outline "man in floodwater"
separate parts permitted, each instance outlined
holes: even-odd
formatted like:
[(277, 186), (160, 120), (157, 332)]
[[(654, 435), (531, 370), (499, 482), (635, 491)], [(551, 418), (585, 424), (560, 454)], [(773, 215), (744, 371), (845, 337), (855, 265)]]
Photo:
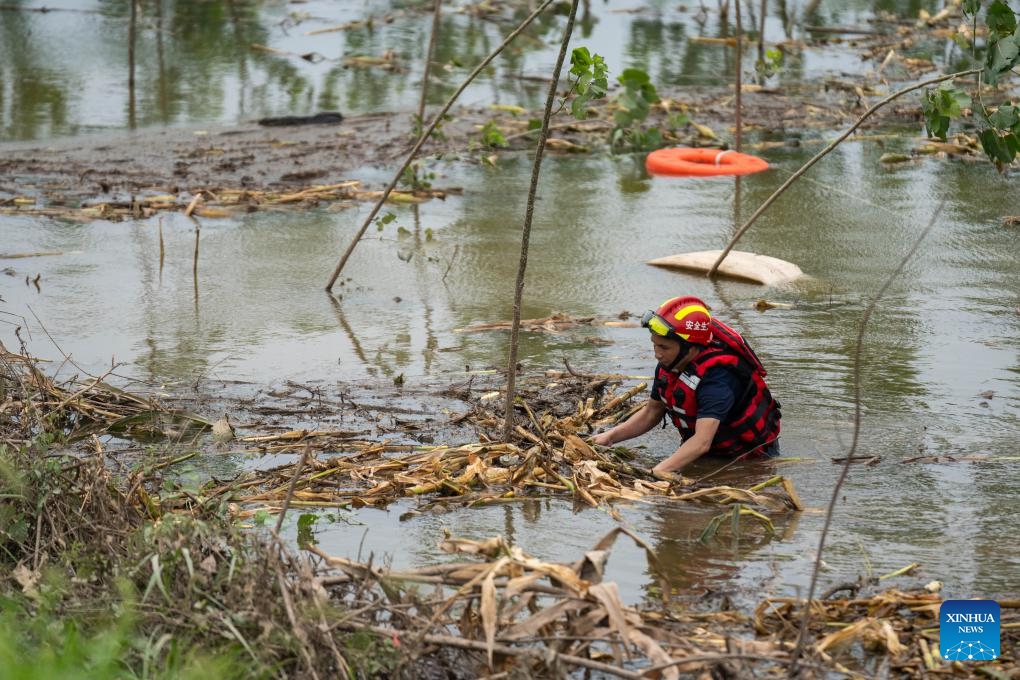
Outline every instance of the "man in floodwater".
[(654, 473), (676, 473), (706, 453), (734, 459), (779, 456), (780, 404), (773, 398), (765, 380), (766, 372), (760, 361), (741, 335), (724, 323), (712, 317), (708, 308), (700, 298), (686, 296), (668, 299), (655, 311), (650, 310), (642, 316), (642, 326), (649, 329), (655, 357), (658, 363), (650, 397), (629, 419), (592, 438), (594, 444), (611, 445), (646, 433), (668, 415), (681, 434), (682, 442), (674, 453), (653, 468)]

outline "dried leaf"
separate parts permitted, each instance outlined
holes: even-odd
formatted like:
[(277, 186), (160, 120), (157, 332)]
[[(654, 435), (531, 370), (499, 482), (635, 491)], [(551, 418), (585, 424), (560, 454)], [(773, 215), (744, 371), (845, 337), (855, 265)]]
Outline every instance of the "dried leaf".
[(544, 576), (539, 573), (532, 573), (526, 575), (510, 579), (507, 583), (504, 589), (504, 599), (509, 599), (524, 591), (529, 587), (533, 585)]
[(603, 580), (605, 564), (607, 563), (609, 555), (608, 551), (600, 550), (594, 550), (586, 552), (579, 571), (580, 577), (592, 583), (599, 583)]
[(39, 596), (38, 585), (42, 574), (19, 563), (12, 571), (12, 575), (21, 587), (25, 595), (30, 598), (34, 599)]
[(211, 574), (215, 573), (217, 568), (217, 562), (214, 555), (211, 554), (208, 556), (199, 563), (199, 568), (208, 573)]
[[(591, 459), (596, 456), (594, 449), (582, 439), (575, 434), (569, 434), (564, 437), (563, 454), (568, 461), (574, 462)], [(589, 418), (591, 413), (590, 406), (588, 410)]]
[(498, 536), (480, 541), (466, 539), (448, 538), (444, 539), (439, 545), (439, 549), (444, 552), (453, 553), (480, 554), (490, 557), (494, 557), (500, 553), (506, 551), (507, 547), (504, 539), (500, 536)]
[(582, 594), (588, 590), (588, 582), (580, 579), (574, 570), (564, 565), (542, 562), (533, 558), (526, 557), (517, 561), (530, 569), (547, 575), (561, 586), (578, 594)]
[[(642, 650), (653, 666), (672, 662), (673, 660), (655, 640), (646, 634), (635, 628), (631, 628), (628, 633), (628, 638), (629, 642)], [(681, 676), (677, 666), (671, 666), (661, 670), (661, 677), (670, 680), (676, 680)]]
[(493, 665), (493, 653), (497, 623), (497, 597), (494, 579), (496, 570), (490, 570), (481, 585), (481, 596), (480, 611), (486, 642), (486, 647), (488, 658), (488, 664), (491, 671)]
[(826, 636), (815, 645), (816, 652), (821, 653), (828, 649), (838, 649), (843, 647), (853, 641), (860, 639), (866, 629), (874, 623), (874, 619), (870, 618), (863, 618), (847, 626)]
[(503, 632), (501, 637), (510, 640), (526, 638), (539, 635), (543, 627), (554, 622), (565, 618), (568, 614), (576, 612), (590, 604), (570, 599), (563, 599), (531, 616), (523, 621), (519, 622)]
[(716, 135), (712, 129), (707, 126), (694, 122), (690, 122), (691, 126), (695, 128), (699, 135), (700, 136), (706, 139), (716, 139)]
[(884, 164), (891, 164), (904, 163), (913, 160), (911, 155), (906, 154), (889, 152), (882, 155), (878, 161)]
[(621, 603), (617, 583), (610, 582), (596, 584), (590, 587), (588, 591), (604, 608), (612, 629), (618, 634), (621, 640), (626, 641), (630, 639), (630, 628)]
[(888, 620), (883, 620), (880, 624), (881, 640), (888, 652), (897, 657), (908, 649), (901, 643), (896, 633)]

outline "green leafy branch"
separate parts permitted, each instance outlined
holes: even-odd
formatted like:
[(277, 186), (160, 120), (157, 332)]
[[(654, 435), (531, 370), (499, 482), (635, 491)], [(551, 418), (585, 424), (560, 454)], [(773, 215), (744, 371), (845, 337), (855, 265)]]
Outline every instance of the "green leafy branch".
[(971, 97), (966, 93), (956, 88), (950, 80), (940, 84), (938, 88), (926, 91), (926, 97), (922, 107), (926, 128), (929, 135), (945, 140), (951, 123), (952, 119), (961, 117), (965, 108), (971, 107)]
[[(1010, 6), (1002, 0), (993, 0), (987, 11), (986, 22), (989, 31), (988, 40), (988, 49), (985, 62), (986, 69), (985, 78), (988, 82), (994, 84), (1000, 76), (1012, 70), (1020, 61), (1020, 35), (1017, 31), (1017, 21), (1016, 16)], [(972, 7), (981, 3), (972, 0), (968, 5)]]
[[(656, 128), (641, 129), (640, 125), (648, 117), (652, 105), (660, 101), (656, 89), (647, 73), (639, 69), (630, 68), (624, 70), (617, 79), (623, 87), (622, 91), (614, 97), (614, 126), (610, 134), (610, 141), (613, 149), (637, 150), (654, 148), (662, 144), (662, 133)], [(587, 118), (591, 101), (605, 97), (608, 91), (608, 68), (602, 56), (592, 53), (585, 47), (579, 47), (572, 50), (570, 76), (572, 83), (571, 92), (574, 96), (570, 103), (571, 112), (576, 119), (583, 120)]]
[(488, 147), (499, 148), (507, 148), (509, 144), (501, 129), (497, 126), (495, 122), (490, 120), (483, 127), (481, 134), (483, 143)]
[(763, 58), (756, 60), (755, 65), (755, 71), (757, 75), (762, 82), (780, 72), (782, 68), (784, 59), (784, 53), (779, 48), (770, 48), (765, 50)]
[[(608, 89), (608, 67), (601, 55), (591, 53), (587, 47), (579, 47), (572, 50), (568, 80), (572, 83), (568, 96), (574, 95), (570, 102), (570, 112), (576, 120), (585, 120), (589, 114), (589, 107), (593, 101), (605, 97)], [(507, 137), (494, 121), (489, 121), (483, 127), (481, 133), (481, 142), (484, 146), (492, 148), (505, 148), (509, 146)], [(541, 127), (541, 121), (534, 119), (529, 121), (528, 133), (538, 132)], [(564, 109), (567, 102), (566, 98), (561, 102), (557, 111)], [(516, 115), (517, 111), (511, 111)]]
[[(655, 86), (647, 72), (636, 68), (627, 68), (616, 78), (622, 87), (612, 100), (613, 122), (609, 140), (613, 151), (643, 151), (661, 147), (664, 142), (663, 131), (659, 127), (643, 127), (653, 107), (661, 101)], [(591, 53), (587, 47), (579, 47), (572, 50), (570, 76), (572, 82), (570, 106), (571, 112), (576, 119), (583, 120), (588, 117), (591, 103), (606, 96), (608, 91), (608, 68), (602, 56)], [(668, 114), (664, 128), (672, 132), (691, 123), (686, 114), (682, 112)], [(487, 145), (496, 146), (495, 139), (486, 139)], [(530, 129), (537, 129), (537, 121), (533, 121)]]
[(979, 138), (986, 154), (994, 161), (1004, 165), (1012, 163), (1020, 151), (1020, 118), (1017, 107), (1012, 104), (1004, 104), (986, 118), (991, 127), (979, 131)]
[(648, 116), (652, 106), (660, 101), (655, 87), (647, 73), (639, 69), (630, 68), (624, 70), (617, 80), (623, 85), (623, 90), (615, 97), (614, 101), (617, 107), (614, 113), (614, 128), (611, 133), (611, 142), (614, 149), (618, 148), (635, 150), (652, 149), (662, 145), (662, 135), (660, 130), (656, 128), (641, 129), (640, 125)]
[[(994, 85), (1004, 75), (1012, 73), (1020, 62), (1020, 31), (1015, 13), (1005, 0), (993, 0), (986, 9), (985, 20), (988, 32), (983, 71), (978, 83), (977, 93), (980, 98), (981, 81)], [(979, 107), (976, 113), (984, 125), (977, 133), (985, 154), (1001, 169), (1012, 163), (1020, 152), (1020, 118), (1017, 107), (1011, 102), (1005, 102), (997, 107), (988, 108), (979, 100)], [(928, 90), (922, 107), (927, 133), (945, 141), (952, 120), (963, 116), (972, 103), (972, 98), (949, 82), (944, 82), (936, 89)], [(964, 0), (963, 10), (975, 22), (983, 4), (981, 0)]]
[(608, 90), (608, 68), (602, 56), (592, 53), (585, 47), (577, 47), (571, 53), (571, 66), (568, 77), (572, 82), (571, 92), (575, 95), (570, 104), (572, 115), (579, 120), (587, 119), (589, 105), (591, 101), (605, 97)]

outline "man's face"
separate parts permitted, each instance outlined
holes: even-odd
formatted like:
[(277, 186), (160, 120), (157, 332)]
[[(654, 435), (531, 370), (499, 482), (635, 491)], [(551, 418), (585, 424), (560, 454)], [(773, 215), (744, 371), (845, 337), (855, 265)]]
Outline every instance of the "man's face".
[(680, 352), (680, 344), (674, 340), (666, 338), (651, 332), (651, 340), (653, 347), (654, 356), (659, 363), (668, 366), (676, 359)]

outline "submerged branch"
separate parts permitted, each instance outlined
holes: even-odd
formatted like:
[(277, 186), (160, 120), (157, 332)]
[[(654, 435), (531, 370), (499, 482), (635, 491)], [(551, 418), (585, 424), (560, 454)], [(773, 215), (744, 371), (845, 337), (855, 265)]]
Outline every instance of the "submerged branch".
[(549, 135), (550, 121), (562, 70), (572, 33), (579, 0), (573, 0), (564, 30), (545, 105), (539, 138), (536, 148), (522, 229), (521, 246), (513, 299), (513, 317), (507, 363), (507, 382), (503, 434), (503, 441), (509, 441), (514, 427), (513, 420), (514, 402), (516, 395), (516, 381), (518, 348), (521, 319), (521, 309), (536, 196), (543, 157)]
[(486, 56), (457, 89), (438, 113), (434, 115), (431, 123), (423, 132), (369, 213), (336, 266), (325, 288), (330, 293), (336, 281), (354, 250), (383, 205), (423, 146), (460, 96), (470, 84), (488, 65), (497, 56), (551, 4), (554, 0), (546, 0), (513, 30), (493, 52)]
[[(944, 199), (937, 207), (927, 225), (919, 235), (911, 247), (891, 273), (865, 309), (860, 322), (854, 357), (854, 413), (852, 441), (826, 509), (826, 514), (820, 535), (807, 596), (807, 602), (812, 602), (821, 570), (822, 556), (838, 499), (843, 485), (848, 476), (860, 436), (862, 409), (861, 378), (863, 363), (864, 336), (871, 316), (890, 285), (902, 272), (906, 265), (935, 225), (945, 203)], [(800, 627), (800, 633), (792, 655), (795, 662), (803, 652), (810, 625), (812, 608), (805, 605)]]

